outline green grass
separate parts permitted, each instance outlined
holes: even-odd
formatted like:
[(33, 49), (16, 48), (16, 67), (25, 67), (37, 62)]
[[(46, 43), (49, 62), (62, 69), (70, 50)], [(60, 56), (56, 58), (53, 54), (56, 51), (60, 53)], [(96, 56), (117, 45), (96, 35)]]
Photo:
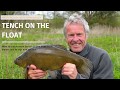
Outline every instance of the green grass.
[[(29, 31), (23, 31), (22, 38), (18, 39), (12, 39), (0, 38), (1, 41), (11, 41), (9, 40), (18, 41), (44, 41), (44, 43), (12, 43), (1, 43), (0, 58), (1, 56), (0, 63), (0, 78), (3, 79), (23, 79), (24, 77), (24, 69), (20, 67), (15, 64), (14, 63), (15, 58), (17, 57), (25, 51), (25, 50), (1, 50), (5, 47), (1, 47), (4, 46), (33, 46), (47, 44), (58, 44), (65, 45), (67, 48), (67, 45), (65, 41), (64, 37), (62, 33), (43, 32), (38, 30), (33, 30)], [(107, 51), (111, 58), (114, 68), (113, 67), (114, 73), (114, 78), (116, 79), (120, 79), (120, 29), (118, 34), (118, 32), (116, 33), (111, 32), (110, 34), (106, 33), (102, 34), (95, 34), (91, 33), (88, 39), (88, 42), (91, 44), (104, 49)], [(0, 31), (1, 33), (3, 30)], [(16, 47), (16, 49), (19, 48), (17, 47)], [(28, 48), (30, 47), (25, 47)], [(15, 47), (11, 47), (13, 48)]]

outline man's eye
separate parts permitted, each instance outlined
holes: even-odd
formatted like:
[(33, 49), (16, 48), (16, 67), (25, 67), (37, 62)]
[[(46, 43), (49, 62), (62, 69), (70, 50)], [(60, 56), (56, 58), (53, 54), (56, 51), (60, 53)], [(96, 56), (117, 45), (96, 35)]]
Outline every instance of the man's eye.
[(80, 34), (77, 34), (77, 36), (81, 36), (83, 34), (78, 33)]
[(67, 36), (71, 36), (69, 37), (74, 36), (74, 34), (70, 34)]

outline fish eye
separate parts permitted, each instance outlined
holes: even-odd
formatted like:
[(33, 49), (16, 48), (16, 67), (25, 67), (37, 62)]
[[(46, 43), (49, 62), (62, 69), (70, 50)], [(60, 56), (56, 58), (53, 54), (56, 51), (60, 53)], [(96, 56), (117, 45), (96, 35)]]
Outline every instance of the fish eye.
[(20, 58), (17, 58), (17, 60), (20, 60)]

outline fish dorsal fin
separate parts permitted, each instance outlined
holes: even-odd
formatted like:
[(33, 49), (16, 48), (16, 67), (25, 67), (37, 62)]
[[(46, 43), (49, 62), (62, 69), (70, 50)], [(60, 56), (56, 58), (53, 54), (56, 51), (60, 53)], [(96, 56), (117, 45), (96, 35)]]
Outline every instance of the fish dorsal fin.
[(67, 50), (67, 48), (63, 45), (53, 45), (54, 47), (59, 48), (65, 50)]

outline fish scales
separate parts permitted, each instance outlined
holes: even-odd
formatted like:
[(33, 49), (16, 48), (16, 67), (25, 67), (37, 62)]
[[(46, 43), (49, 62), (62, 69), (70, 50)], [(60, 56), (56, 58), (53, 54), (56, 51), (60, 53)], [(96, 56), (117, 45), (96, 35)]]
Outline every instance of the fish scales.
[(89, 76), (87, 75), (90, 75), (90, 73), (93, 67), (92, 63), (88, 59), (76, 54), (72, 52), (67, 50), (64, 46), (60, 45), (42, 45), (40, 46), (36, 46), (29, 49), (24, 52), (19, 56), (15, 59), (14, 63), (21, 67), (25, 68), (29, 65), (32, 64), (36, 65), (36, 67), (41, 69), (44, 70), (56, 70), (61, 69), (64, 64), (67, 63), (71, 63), (75, 64), (79, 73)]

